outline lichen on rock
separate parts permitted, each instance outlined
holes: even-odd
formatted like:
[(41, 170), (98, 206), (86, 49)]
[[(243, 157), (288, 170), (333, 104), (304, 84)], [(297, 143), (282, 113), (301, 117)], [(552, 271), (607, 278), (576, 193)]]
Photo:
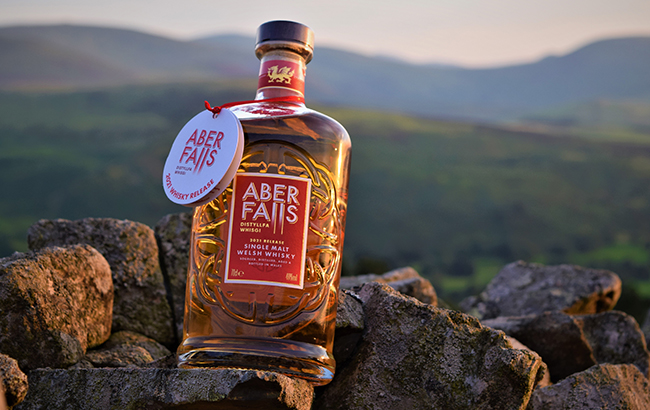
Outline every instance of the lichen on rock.
[(87, 245), (75, 245), (66, 248), (52, 247), (25, 254), (16, 253), (11, 257), (0, 259), (0, 351), (17, 360), (22, 369), (27, 370), (39, 367), (68, 367), (82, 358), (88, 348), (99, 345), (108, 339), (110, 334), (113, 303), (113, 287), (110, 268), (106, 260), (97, 250)]
[[(3, 405), (9, 406), (10, 408), (21, 402), (26, 396), (28, 389), (28, 378), (19, 367), (16, 360), (3, 354), (0, 354), (0, 409), (4, 409)], [(3, 403), (3, 398), (5, 402)]]
[(438, 300), (435, 290), (430, 281), (422, 277), (416, 270), (411, 267), (405, 267), (392, 270), (380, 275), (376, 274), (368, 274), (356, 276), (346, 276), (341, 278), (340, 285), (341, 289), (352, 289), (356, 287), (360, 287), (364, 284), (370, 282), (374, 282), (387, 284), (397, 291), (406, 295), (414, 297), (424, 303), (437, 306)]
[(315, 405), (316, 409), (392, 408), (427, 409), (431, 408), (462, 409), (473, 408), (496, 409), (506, 408), (517, 409), (525, 407), (541, 372), (543, 365), (540, 357), (528, 351), (513, 349), (503, 333), (482, 326), (475, 318), (461, 313), (434, 307), (398, 293), (387, 285), (372, 282), (363, 286), (358, 293), (363, 302), (365, 330), (359, 347), (347, 366), (337, 371), (337, 375), (331, 384), (324, 387)]
[(484, 291), (477, 296), (472, 296), (459, 303), (462, 310), (482, 320), (495, 318), (501, 316), (522, 316), (532, 314), (540, 314), (546, 311), (560, 311), (570, 314), (590, 314), (603, 312), (612, 309), (620, 297), (622, 284), (620, 278), (612, 271), (585, 268), (573, 265), (548, 266), (518, 261), (507, 265), (493, 278)]
[(112, 331), (129, 330), (146, 335), (168, 346), (172, 346), (175, 341), (172, 319), (172, 312), (169, 304), (159, 261), (158, 249), (153, 230), (144, 224), (132, 221), (107, 218), (87, 218), (75, 221), (61, 219), (51, 220), (41, 220), (31, 226), (28, 231), (28, 244), (30, 249), (35, 250), (48, 246), (60, 246), (76, 244), (88, 244), (97, 249), (107, 260), (111, 269), (115, 292)]
[(648, 381), (635, 366), (627, 364), (601, 364), (570, 376), (554, 385), (535, 390), (526, 409), (530, 410), (561, 409), (583, 410), (604, 409), (622, 409), (641, 410), (650, 408), (650, 386)]
[(515, 317), (502, 317), (481, 322), (486, 326), (501, 330), (520, 341), (540, 355), (548, 366), (553, 381), (558, 381), (575, 373), (583, 371), (596, 364), (608, 363), (615, 364), (633, 364), (646, 376), (650, 366), (650, 357), (643, 334), (634, 318), (622, 312), (612, 311), (589, 315), (570, 315), (557, 311), (540, 314)]
[(192, 216), (191, 212), (166, 215), (157, 223), (154, 229), (160, 252), (163, 273), (169, 285), (169, 290), (173, 307), (176, 336), (178, 340), (182, 339), (184, 311), (184, 306), (191, 238)]
[(154, 340), (143, 335), (127, 331), (120, 331), (115, 333), (102, 345), (95, 349), (88, 351), (84, 359), (86, 363), (79, 367), (142, 367), (162, 358), (168, 357), (171, 353), (167, 348)]
[(16, 410), (95, 410), (113, 409), (128, 410), (151, 409), (197, 409), (218, 408), (225, 409), (248, 408), (287, 410), (309, 410), (312, 405), (314, 390), (308, 382), (273, 373), (236, 370), (202, 369), (164, 369), (114, 368), (110, 369), (82, 369), (64, 370), (40, 369), (30, 372), (30, 388), (24, 402)]

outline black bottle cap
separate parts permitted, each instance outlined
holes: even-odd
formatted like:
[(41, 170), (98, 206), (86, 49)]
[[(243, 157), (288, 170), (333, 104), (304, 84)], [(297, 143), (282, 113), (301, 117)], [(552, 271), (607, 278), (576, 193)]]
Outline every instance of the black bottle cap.
[(256, 43), (256, 45), (268, 41), (289, 41), (301, 43), (313, 51), (314, 41), (314, 35), (312, 30), (308, 27), (302, 24), (296, 22), (290, 21), (277, 20), (264, 23), (258, 29)]

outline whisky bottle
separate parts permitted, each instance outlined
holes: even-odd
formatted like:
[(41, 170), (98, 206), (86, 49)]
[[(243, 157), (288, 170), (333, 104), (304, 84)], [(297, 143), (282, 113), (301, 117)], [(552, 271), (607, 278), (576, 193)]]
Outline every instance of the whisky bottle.
[(306, 65), (313, 56), (313, 32), (302, 24), (286, 21), (271, 21), (258, 28), (255, 52), (261, 63), (255, 101), (230, 107), (240, 122), (244, 133), (244, 146), (242, 158), (233, 181), (217, 198), (194, 208), (185, 308), (183, 339), (177, 353), (180, 367), (209, 367), (251, 369), (271, 371), (305, 379), (316, 385), (328, 384), (334, 373), (333, 342), (344, 236), (351, 143), (347, 132), (339, 123), (323, 114), (307, 108), (303, 101)]

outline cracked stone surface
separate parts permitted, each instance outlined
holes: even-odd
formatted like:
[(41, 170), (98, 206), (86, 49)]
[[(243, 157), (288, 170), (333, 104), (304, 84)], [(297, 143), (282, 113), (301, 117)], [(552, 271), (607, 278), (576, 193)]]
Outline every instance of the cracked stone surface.
[(507, 265), (497, 274), (482, 293), (477, 296), (472, 296), (462, 301), (459, 305), (463, 311), (482, 320), (495, 318), (501, 316), (522, 316), (532, 314), (540, 314), (547, 311), (560, 311), (570, 314), (591, 314), (611, 310), (619, 299), (622, 285), (619, 277), (615, 273), (605, 270), (589, 269), (573, 265), (547, 266), (519, 261)]
[(3, 405), (11, 407), (21, 402), (26, 396), (28, 389), (28, 378), (20, 369), (16, 360), (3, 354), (0, 354), (0, 409), (4, 409)]
[(647, 379), (641, 373), (636, 366), (623, 364), (616, 365), (610, 364), (603, 364), (594, 366), (584, 371), (570, 376), (554, 385), (535, 390), (526, 409), (530, 410), (565, 409), (585, 410), (602, 409), (619, 409), (642, 410), (650, 408), (650, 387)]
[(167, 299), (167, 294), (159, 262), (158, 248), (153, 230), (144, 224), (132, 221), (107, 218), (87, 218), (75, 221), (61, 219), (51, 220), (41, 220), (31, 226), (28, 231), (28, 244), (30, 249), (35, 250), (50, 246), (62, 246), (76, 244), (87, 244), (98, 250), (107, 260), (111, 268), (115, 292), (112, 331), (127, 330), (137, 332), (152, 338), (165, 345), (172, 346), (175, 342), (171, 308)]
[(624, 364), (633, 364), (646, 376), (650, 367), (650, 357), (643, 334), (636, 320), (623, 312), (613, 311), (590, 315), (570, 315), (557, 311), (534, 315), (515, 317), (503, 317), (482, 321), (483, 325), (501, 330), (518, 340), (540, 355), (548, 366), (552, 381), (558, 381), (574, 373), (579, 372), (599, 363)]
[(166, 369), (112, 368), (108, 369), (84, 369), (64, 370), (38, 369), (28, 373), (30, 388), (24, 401), (14, 410), (94, 410), (117, 409), (121, 410), (152, 409), (179, 409), (190, 410), (213, 409), (218, 410), (243, 408), (309, 410), (313, 401), (314, 389), (308, 382), (273, 373), (264, 372), (210, 369)]
[(16, 253), (10, 257), (0, 259), (0, 351), (17, 360), (22, 370), (27, 370), (42, 367), (68, 367), (81, 359), (88, 348), (100, 345), (110, 337), (113, 300), (113, 287), (110, 268), (106, 260), (97, 250), (87, 245), (75, 245), (67, 247), (48, 247), (36, 252)]
[(387, 285), (370, 281), (357, 292), (363, 303), (365, 329), (358, 348), (348, 364), (339, 369), (332, 383), (320, 389), (314, 408), (319, 410), (328, 409), (354, 409), (363, 408), (386, 409), (397, 408), (420, 409), (442, 408), (451, 410), (472, 408), (491, 409), (524, 409), (535, 386), (543, 374), (543, 363), (538, 355), (529, 351), (514, 349), (503, 333), (483, 326), (475, 318), (461, 313), (435, 307), (399, 293)]

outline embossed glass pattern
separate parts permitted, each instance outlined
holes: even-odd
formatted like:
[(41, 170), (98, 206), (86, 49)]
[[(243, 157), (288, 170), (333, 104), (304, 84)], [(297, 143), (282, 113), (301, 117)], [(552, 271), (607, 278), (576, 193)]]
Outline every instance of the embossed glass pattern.
[(311, 188), (304, 274), (304, 287), (300, 289), (269, 285), (226, 283), (224, 279), (232, 190), (232, 185), (220, 196), (211, 202), (195, 209), (186, 300), (184, 339), (178, 351), (180, 366), (238, 367), (277, 371), (307, 379), (316, 384), (326, 384), (333, 375), (335, 364), (332, 353), (347, 200), (348, 171), (350, 158), (350, 141), (345, 129), (329, 117), (308, 109), (301, 104), (273, 104), (257, 103), (235, 107), (231, 110), (241, 119), (245, 135), (244, 157), (238, 172), (293, 176), (311, 179)]

